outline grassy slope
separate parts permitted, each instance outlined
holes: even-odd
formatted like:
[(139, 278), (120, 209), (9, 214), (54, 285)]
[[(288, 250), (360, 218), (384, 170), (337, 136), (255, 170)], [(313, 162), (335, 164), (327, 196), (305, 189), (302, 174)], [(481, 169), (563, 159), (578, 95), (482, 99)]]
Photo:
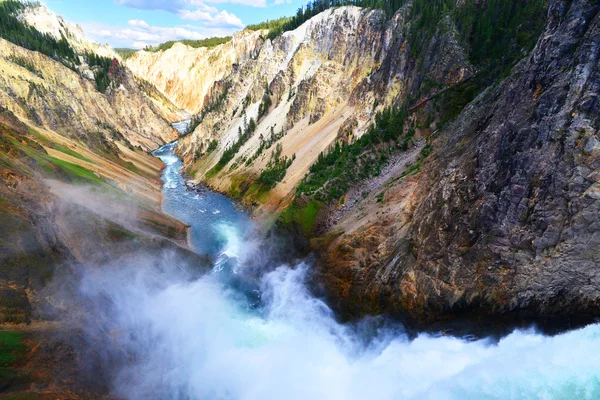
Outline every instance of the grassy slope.
[(28, 379), (28, 377), (20, 374), (16, 368), (18, 364), (23, 362), (28, 350), (26, 345), (24, 343), (24, 334), (20, 332), (6, 331), (0, 331), (0, 391), (4, 390), (3, 386), (19, 386), (25, 383)]

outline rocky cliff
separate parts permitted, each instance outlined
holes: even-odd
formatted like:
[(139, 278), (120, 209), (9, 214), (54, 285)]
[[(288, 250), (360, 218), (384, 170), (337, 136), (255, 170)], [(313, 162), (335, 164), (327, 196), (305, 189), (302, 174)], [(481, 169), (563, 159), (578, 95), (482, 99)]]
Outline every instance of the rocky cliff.
[(477, 315), (499, 315), (517, 312), (521, 315), (559, 317), (564, 315), (593, 317), (598, 314), (600, 294), (598, 279), (598, 186), (599, 70), (600, 5), (594, 1), (557, 1), (550, 2), (547, 24), (534, 50), (512, 70), (510, 76), (497, 86), (489, 88), (464, 110), (434, 143), (435, 155), (423, 167), (422, 176), (407, 178), (394, 174), (379, 182), (375, 190), (384, 192), (381, 202), (364, 207), (378, 210), (379, 215), (357, 223), (365, 214), (358, 210), (345, 214), (336, 226), (343, 231), (326, 249), (322, 277), (336, 304), (351, 315), (382, 311), (401, 312), (419, 321), (432, 321), (462, 314)]
[(126, 61), (127, 66), (136, 74), (152, 83), (178, 107), (190, 113), (198, 113), (205, 104), (205, 98), (214, 82), (218, 81), (229, 75), (235, 66), (256, 56), (259, 48), (263, 41), (260, 31), (254, 32), (244, 31), (233, 36), (231, 41), (213, 48), (193, 48), (177, 42), (171, 49), (159, 52), (141, 51), (137, 52)]

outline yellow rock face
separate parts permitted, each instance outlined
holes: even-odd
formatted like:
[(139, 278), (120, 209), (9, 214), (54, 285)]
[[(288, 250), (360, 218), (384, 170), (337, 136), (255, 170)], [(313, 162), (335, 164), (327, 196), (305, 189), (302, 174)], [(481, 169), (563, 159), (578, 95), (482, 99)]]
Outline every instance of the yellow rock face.
[(190, 113), (196, 113), (203, 107), (205, 98), (213, 83), (222, 79), (230, 73), (236, 64), (246, 61), (256, 54), (263, 41), (261, 36), (265, 31), (250, 32), (245, 31), (235, 35), (230, 42), (211, 48), (193, 48), (180, 43), (175, 44), (171, 49), (160, 52), (155, 52), (140, 51), (127, 60), (126, 64), (135, 74), (151, 82), (171, 100), (178, 107)]

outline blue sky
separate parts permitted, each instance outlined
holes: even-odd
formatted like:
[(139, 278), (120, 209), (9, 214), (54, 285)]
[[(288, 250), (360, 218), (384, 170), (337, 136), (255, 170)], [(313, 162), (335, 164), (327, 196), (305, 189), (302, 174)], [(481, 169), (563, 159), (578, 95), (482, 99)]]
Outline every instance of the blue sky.
[(303, 4), (305, 0), (44, 0), (43, 2), (53, 11), (62, 16), (68, 21), (80, 24), (89, 38), (103, 44), (107, 43), (114, 47), (141, 48), (170, 40), (189, 39), (199, 39), (215, 36), (225, 36), (241, 29), (246, 25), (295, 14), (296, 10)]

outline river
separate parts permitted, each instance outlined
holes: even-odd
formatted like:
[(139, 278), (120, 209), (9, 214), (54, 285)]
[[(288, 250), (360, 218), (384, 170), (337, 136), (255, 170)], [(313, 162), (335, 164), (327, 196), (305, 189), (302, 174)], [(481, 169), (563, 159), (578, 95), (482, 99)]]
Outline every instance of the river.
[[(600, 325), (593, 325), (552, 337), (539, 334), (532, 330), (518, 330), (499, 340), (487, 339), (473, 340), (425, 333), (409, 338), (397, 324), (371, 319), (352, 325), (339, 324), (330, 309), (320, 300), (313, 297), (304, 285), (304, 278), (311, 267), (308, 263), (269, 266), (259, 280), (260, 305), (250, 303), (247, 296), (223, 279), (223, 264), (229, 265), (226, 275), (238, 275), (248, 261), (262, 260), (252, 234), (252, 221), (226, 197), (206, 190), (198, 191), (187, 186), (181, 175), (182, 163), (173, 152), (175, 143), (163, 147), (154, 153), (167, 165), (164, 174), (164, 211), (190, 225), (191, 244), (196, 252), (216, 255), (215, 269), (200, 278), (190, 279), (176, 270), (133, 279), (120, 279), (107, 286), (118, 308), (113, 316), (126, 328), (137, 333), (134, 339), (123, 344), (134, 356), (131, 363), (120, 372), (115, 384), (117, 392), (126, 398), (195, 399), (539, 399), (600, 399)], [(265, 267), (271, 261), (264, 256)]]

